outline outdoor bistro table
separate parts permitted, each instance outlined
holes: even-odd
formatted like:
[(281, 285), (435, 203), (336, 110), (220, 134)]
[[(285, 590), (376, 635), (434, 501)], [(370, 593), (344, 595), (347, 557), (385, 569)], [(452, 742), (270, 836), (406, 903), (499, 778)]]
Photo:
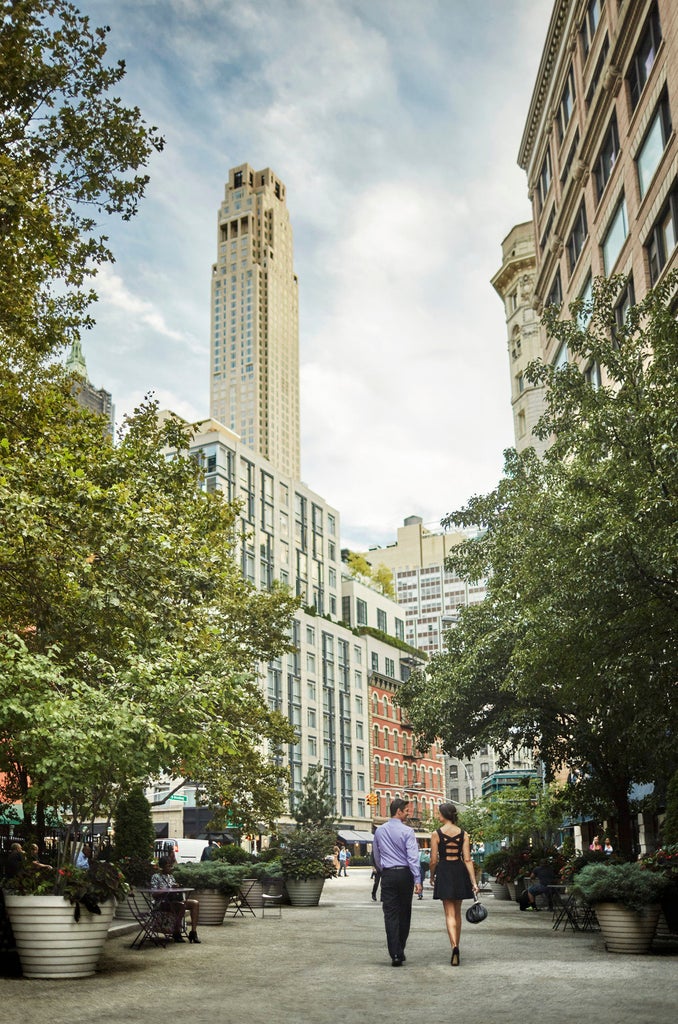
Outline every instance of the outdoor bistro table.
[(564, 931), (570, 925), (573, 931), (595, 931), (598, 926), (594, 908), (588, 904), (578, 901), (573, 893), (567, 893), (567, 887), (562, 885), (553, 885), (549, 887), (553, 909), (553, 929), (557, 931), (562, 923)]
[(157, 946), (165, 946), (172, 938), (179, 927), (184, 931), (183, 914), (179, 920), (173, 898), (179, 894), (184, 902), (186, 895), (195, 890), (187, 887), (174, 887), (170, 888), (135, 888), (127, 897), (128, 904), (135, 919), (140, 926), (130, 948), (141, 948), (146, 939)]

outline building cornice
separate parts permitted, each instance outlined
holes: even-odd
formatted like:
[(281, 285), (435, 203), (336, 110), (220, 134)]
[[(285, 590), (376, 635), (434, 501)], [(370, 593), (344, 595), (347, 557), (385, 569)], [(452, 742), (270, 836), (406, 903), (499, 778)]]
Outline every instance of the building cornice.
[(556, 0), (550, 22), (539, 68), (518, 155), (518, 164), (526, 173), (534, 145), (539, 133), (539, 127), (549, 90), (549, 82), (563, 42), (564, 32), (568, 11), (572, 4), (572, 0)]
[(505, 261), (495, 275), (492, 277), (490, 282), (501, 299), (505, 299), (507, 289), (512, 284), (515, 279), (524, 273), (534, 271), (536, 267), (536, 258), (533, 252), (533, 254), (511, 257)]

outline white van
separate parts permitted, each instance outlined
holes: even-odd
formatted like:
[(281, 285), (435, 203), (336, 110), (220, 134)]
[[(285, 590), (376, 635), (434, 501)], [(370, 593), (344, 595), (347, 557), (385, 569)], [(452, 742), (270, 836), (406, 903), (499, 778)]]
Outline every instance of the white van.
[(208, 845), (208, 841), (204, 840), (180, 838), (170, 838), (168, 839), (160, 839), (155, 841), (155, 854), (156, 858), (173, 854), (178, 863), (200, 862), (204, 850)]

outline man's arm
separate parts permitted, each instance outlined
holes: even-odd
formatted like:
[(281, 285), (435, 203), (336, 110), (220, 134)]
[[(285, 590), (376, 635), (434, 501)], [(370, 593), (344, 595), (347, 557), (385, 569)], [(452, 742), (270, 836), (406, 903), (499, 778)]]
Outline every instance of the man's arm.
[(406, 849), (409, 867), (413, 877), (415, 885), (415, 891), (418, 895), (423, 889), (421, 882), (421, 873), (419, 857), (419, 849), (414, 831), (408, 828), (409, 834), (406, 839)]
[(379, 871), (383, 870), (382, 869), (381, 864), (381, 858), (379, 850), (379, 845), (378, 832), (376, 832), (373, 838), (373, 848), (372, 853), (374, 864)]

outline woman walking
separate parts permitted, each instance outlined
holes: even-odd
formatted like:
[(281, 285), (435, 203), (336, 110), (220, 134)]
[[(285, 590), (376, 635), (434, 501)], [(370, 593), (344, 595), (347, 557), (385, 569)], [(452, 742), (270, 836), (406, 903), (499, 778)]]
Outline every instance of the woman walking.
[(471, 853), (469, 836), (457, 824), (457, 810), (454, 804), (448, 802), (439, 805), (438, 814), (441, 825), (431, 836), (430, 874), (433, 885), (433, 898), (442, 900), (444, 909), (446, 926), (452, 949), (451, 966), (458, 966), (460, 962), (459, 944), (462, 920), (461, 906), (462, 900), (472, 898), (478, 890)]

